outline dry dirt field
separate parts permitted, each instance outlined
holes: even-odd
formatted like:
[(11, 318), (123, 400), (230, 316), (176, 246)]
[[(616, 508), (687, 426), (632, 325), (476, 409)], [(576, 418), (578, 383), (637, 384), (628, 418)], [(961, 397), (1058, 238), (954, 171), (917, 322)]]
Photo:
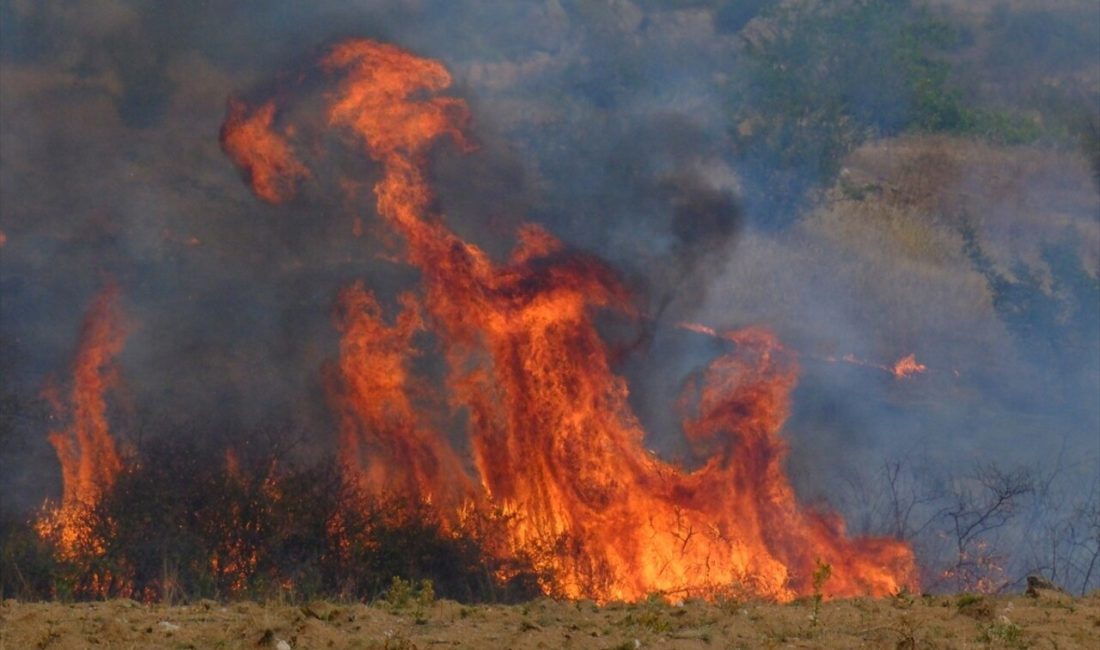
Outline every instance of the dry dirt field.
[(448, 601), (396, 609), (382, 605), (315, 603), (307, 605), (203, 602), (179, 606), (145, 605), (130, 601), (67, 604), (6, 601), (0, 607), (0, 650), (100, 648), (274, 648), (278, 650), (320, 648), (399, 650), (438, 648), (575, 648), (582, 649), (701, 648), (1100, 648), (1100, 592), (1078, 599), (1058, 595), (985, 598), (961, 596), (825, 602), (816, 615), (812, 600), (783, 605), (749, 602), (613, 605), (598, 607), (589, 602), (540, 601), (514, 606), (466, 606)]

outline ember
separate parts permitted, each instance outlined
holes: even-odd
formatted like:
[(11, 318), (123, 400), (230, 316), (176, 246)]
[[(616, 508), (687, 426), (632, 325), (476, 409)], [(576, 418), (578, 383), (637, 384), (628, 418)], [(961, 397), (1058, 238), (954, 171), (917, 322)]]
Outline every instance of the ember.
[(898, 378), (905, 378), (913, 375), (922, 373), (926, 371), (927, 367), (916, 360), (915, 354), (910, 354), (896, 361), (892, 369), (892, 373)]

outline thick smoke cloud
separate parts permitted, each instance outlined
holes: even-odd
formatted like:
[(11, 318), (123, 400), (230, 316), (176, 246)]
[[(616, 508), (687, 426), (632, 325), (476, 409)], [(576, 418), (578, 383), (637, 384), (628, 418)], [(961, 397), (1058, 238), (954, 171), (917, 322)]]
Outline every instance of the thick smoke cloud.
[[(362, 278), (385, 298), (415, 280), (410, 270), (388, 260), (386, 240), (370, 215), (372, 166), (345, 153), (324, 163), (361, 174), (365, 195), (356, 206), (318, 173), (290, 204), (273, 207), (255, 200), (217, 145), (226, 102), (298, 70), (324, 45), (347, 35), (387, 40), (447, 65), (472, 112), (475, 153), (440, 150), (434, 169), (438, 207), (458, 233), (500, 256), (511, 247), (516, 226), (530, 220), (614, 265), (637, 294), (646, 318), (607, 324), (654, 448), (673, 457), (682, 453), (674, 401), (682, 382), (723, 344), (674, 325), (692, 320), (720, 328), (759, 324), (773, 328), (802, 356), (803, 376), (788, 429), (795, 482), (807, 494), (837, 501), (845, 475), (876, 458), (921, 450), (946, 467), (987, 459), (1009, 464), (1048, 457), (1053, 446), (1067, 445), (1096, 472), (1100, 382), (1097, 281), (1100, 264), (1100, 200), (1089, 163), (1071, 148), (1019, 148), (928, 136), (905, 136), (856, 148), (834, 180), (794, 165), (799, 187), (823, 183), (797, 219), (775, 221), (772, 201), (750, 200), (746, 183), (777, 163), (738, 148), (736, 141), (754, 122), (732, 123), (733, 79), (755, 45), (774, 36), (772, 25), (756, 13), (777, 3), (482, 1), (140, 3), (108, 0), (62, 3), (0, 3), (0, 227), (3, 231), (0, 336), (6, 414), (0, 487), (7, 508), (26, 509), (57, 489), (37, 391), (51, 373), (63, 378), (84, 307), (108, 277), (119, 283), (134, 328), (121, 359), (124, 387), (118, 398), (119, 436), (131, 445), (158, 431), (239, 441), (271, 429), (300, 433), (316, 456), (330, 449), (332, 427), (319, 372), (337, 345), (329, 311), (338, 288)], [(1028, 33), (1045, 76), (1077, 80), (1084, 104), (1095, 110), (1097, 66), (1080, 64), (1080, 47), (1052, 48), (1042, 34)], [(929, 367), (928, 374), (902, 381), (876, 370), (825, 360), (851, 354), (886, 365), (910, 352)], [(960, 18), (1014, 35), (1023, 24), (982, 6)], [(994, 78), (978, 97), (1017, 101), (1020, 88)], [(885, 88), (864, 104), (897, 110), (908, 98)]]

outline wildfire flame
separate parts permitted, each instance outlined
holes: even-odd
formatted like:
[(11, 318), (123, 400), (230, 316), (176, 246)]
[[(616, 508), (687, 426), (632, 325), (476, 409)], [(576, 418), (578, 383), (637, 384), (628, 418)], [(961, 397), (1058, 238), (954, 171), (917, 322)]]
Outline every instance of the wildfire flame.
[[(328, 385), (342, 428), (341, 458), (349, 479), (376, 491), (391, 491), (430, 502), (442, 519), (457, 527), (472, 507), (505, 511), (511, 552), (530, 552), (552, 576), (542, 587), (551, 595), (602, 600), (639, 600), (651, 594), (710, 597), (735, 585), (753, 594), (783, 601), (813, 592), (812, 574), (820, 561), (833, 566), (825, 591), (829, 596), (882, 595), (917, 586), (912, 550), (894, 539), (847, 539), (841, 519), (800, 508), (782, 467), (787, 447), (780, 436), (798, 371), (794, 357), (767, 331), (756, 329), (720, 334), (734, 343), (732, 351), (711, 363), (681, 398), (690, 413), (682, 426), (702, 464), (692, 472), (654, 457), (643, 446), (644, 431), (627, 403), (628, 386), (610, 367), (608, 352), (591, 319), (593, 307), (631, 312), (631, 297), (611, 270), (596, 259), (566, 251), (554, 237), (534, 225), (523, 227), (512, 259), (500, 265), (427, 213), (432, 197), (426, 174), (428, 150), (444, 136), (467, 148), (463, 129), (469, 114), (462, 100), (436, 94), (451, 83), (443, 65), (370, 40), (351, 40), (335, 46), (321, 61), (320, 70), (338, 80), (327, 109), (327, 123), (382, 166), (382, 176), (374, 188), (379, 216), (405, 241), (404, 259), (421, 272), (422, 291), (401, 297), (401, 312), (388, 324), (374, 296), (358, 283), (340, 293), (337, 325), (343, 337), (339, 358), (328, 370)], [(284, 139), (270, 129), (280, 108), (270, 101), (252, 110), (233, 101), (221, 136), (229, 156), (249, 173), (255, 193), (264, 200), (289, 200), (297, 180), (309, 174)], [(436, 335), (447, 361), (446, 404), (467, 417), (471, 468), (424, 408), (423, 382), (410, 369), (415, 333), (425, 328)]]
[(927, 367), (916, 360), (915, 354), (912, 353), (897, 360), (894, 364), (889, 366), (857, 357), (852, 354), (847, 354), (838, 359), (834, 357), (824, 357), (825, 360), (833, 363), (840, 362), (883, 371), (891, 375), (896, 379), (904, 379), (926, 371)]
[(308, 175), (308, 171), (295, 157), (286, 140), (272, 130), (275, 114), (275, 106), (273, 101), (246, 115), (246, 107), (242, 103), (232, 102), (222, 131), (221, 140), (224, 151), (246, 174), (256, 195), (269, 203), (279, 203), (293, 196), (297, 180)]
[(47, 510), (37, 522), (37, 530), (43, 538), (54, 540), (60, 556), (70, 559), (82, 554), (102, 552), (102, 540), (97, 539), (92, 529), (93, 519), (90, 514), (106, 490), (111, 487), (122, 468), (121, 460), (110, 432), (104, 395), (115, 383), (118, 376), (112, 363), (124, 344), (125, 332), (118, 308), (119, 291), (112, 285), (101, 292), (86, 312), (73, 369), (73, 384), (67, 405), (52, 389), (46, 392), (53, 405), (56, 417), (66, 422), (64, 428), (51, 432), (48, 438), (60, 461), (63, 488), (60, 506)]
[(926, 371), (927, 367), (916, 360), (915, 354), (910, 354), (896, 361), (891, 370), (895, 377), (900, 378), (905, 378), (913, 375), (922, 373)]
[[(845, 363), (879, 370), (889, 373), (897, 379), (903, 379), (927, 371), (927, 367), (916, 360), (915, 353), (911, 353), (895, 362), (892, 366), (889, 366), (859, 358), (851, 354), (847, 354), (839, 358), (832, 356), (821, 357), (813, 356), (814, 358), (832, 363)], [(693, 322), (683, 321), (676, 324), (679, 328), (716, 338), (728, 338), (711, 327)]]

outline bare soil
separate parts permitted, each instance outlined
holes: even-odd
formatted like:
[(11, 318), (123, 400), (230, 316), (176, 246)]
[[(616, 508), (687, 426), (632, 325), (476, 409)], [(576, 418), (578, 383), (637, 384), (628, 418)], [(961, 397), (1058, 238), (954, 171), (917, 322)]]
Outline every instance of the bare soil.
[(304, 605), (248, 602), (222, 603), (207, 601), (186, 605), (147, 605), (125, 600), (79, 604), (4, 602), (0, 607), (0, 650), (44, 648), (63, 650), (77, 648), (348, 648), (398, 650), (437, 648), (568, 648), (589, 649), (686, 648), (1100, 648), (1100, 596), (1099, 592), (1080, 599), (1049, 592), (1037, 598), (1025, 596), (998, 597), (946, 596), (825, 602), (816, 613), (812, 600), (787, 605), (731, 601), (715, 604), (693, 601), (678, 605), (654, 602), (597, 606), (590, 602), (537, 601), (524, 605), (463, 605), (449, 601), (396, 609), (383, 604), (374, 605), (319, 602)]

